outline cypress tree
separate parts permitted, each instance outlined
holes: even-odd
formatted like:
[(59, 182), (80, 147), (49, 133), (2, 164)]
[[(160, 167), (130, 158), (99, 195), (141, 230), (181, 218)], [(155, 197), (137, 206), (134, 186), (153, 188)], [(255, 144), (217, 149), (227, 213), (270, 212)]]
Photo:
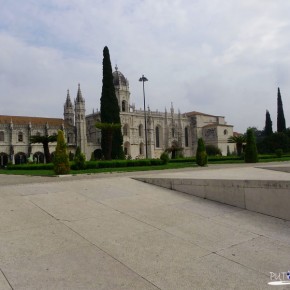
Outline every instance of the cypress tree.
[(284, 132), (286, 129), (286, 124), (284, 114), (282, 100), (279, 87), (278, 88), (277, 106), (277, 132)]
[(248, 128), (250, 129), (247, 129), (247, 144), (245, 150), (245, 162), (248, 163), (254, 163), (258, 162), (258, 156), (256, 144), (254, 132), (252, 128)]
[(196, 153), (196, 163), (200, 166), (206, 166), (208, 161), (207, 155), (204, 142), (202, 138), (199, 138), (198, 141), (198, 145)]
[(54, 159), (53, 161), (54, 165), (54, 172), (59, 175), (60, 174), (68, 174), (70, 170), (69, 158), (67, 153), (66, 150), (66, 144), (64, 139), (64, 135), (62, 130), (59, 130), (58, 133), (57, 140), (57, 144)]
[(272, 123), (269, 111), (267, 109), (266, 111), (266, 118), (264, 132), (265, 136), (269, 136), (273, 134), (272, 125)]
[[(101, 144), (103, 153), (107, 158), (120, 159), (123, 157), (123, 139), (121, 131), (121, 126), (114, 126), (115, 125), (121, 125), (120, 116), (120, 111), (113, 81), (112, 67), (111, 64), (109, 50), (107, 46), (105, 46), (103, 52), (103, 81), (101, 99), (101, 123), (106, 124), (110, 124), (117, 128), (112, 131), (105, 129), (111, 126), (103, 126), (102, 131), (102, 137)], [(111, 157), (107, 157), (110, 150), (111, 146)], [(113, 134), (113, 136), (110, 135)]]

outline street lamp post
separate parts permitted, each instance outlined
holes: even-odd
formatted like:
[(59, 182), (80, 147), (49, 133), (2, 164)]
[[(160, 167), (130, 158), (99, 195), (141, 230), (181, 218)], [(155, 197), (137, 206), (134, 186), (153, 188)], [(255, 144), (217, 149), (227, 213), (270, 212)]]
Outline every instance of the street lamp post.
[(146, 159), (148, 159), (147, 141), (147, 122), (146, 115), (145, 98), (145, 93), (144, 82), (148, 81), (148, 80), (143, 74), (142, 77), (138, 80), (141, 82), (143, 82), (143, 92), (144, 108), (144, 113), (145, 129), (145, 145)]

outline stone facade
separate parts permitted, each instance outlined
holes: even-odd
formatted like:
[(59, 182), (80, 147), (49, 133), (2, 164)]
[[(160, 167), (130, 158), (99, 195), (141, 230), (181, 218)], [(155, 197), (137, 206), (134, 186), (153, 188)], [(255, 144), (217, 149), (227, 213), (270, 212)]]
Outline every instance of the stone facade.
[[(42, 144), (29, 144), (30, 136), (37, 135), (54, 135), (60, 129), (64, 130), (69, 152), (74, 153), (78, 145), (89, 161), (92, 155), (99, 158), (101, 147), (101, 131), (95, 127), (96, 122), (100, 122), (100, 112), (94, 112), (86, 116), (85, 102), (79, 84), (76, 98), (73, 105), (68, 90), (64, 108), (64, 119), (9, 116), (0, 116), (0, 166), (4, 166), (10, 161), (14, 163), (25, 163), (29, 157), (36, 162), (43, 162), (44, 158)], [(224, 155), (229, 151), (234, 151), (234, 144), (227, 143), (228, 137), (233, 135), (233, 126), (226, 123), (224, 117), (205, 114), (195, 111), (184, 113), (176, 112), (172, 104), (170, 110), (165, 112), (151, 111), (149, 106), (146, 111), (147, 129), (147, 153), (149, 158), (159, 158), (162, 152), (170, 147), (173, 156), (181, 152), (185, 156), (193, 156), (196, 151), (198, 138), (202, 137), (206, 144), (211, 144), (219, 147)], [(125, 154), (133, 158), (146, 158), (144, 110), (137, 110), (130, 100), (129, 82), (117, 68), (113, 73), (115, 89), (120, 109), (120, 116), (122, 128)], [(56, 144), (50, 143), (50, 152), (54, 152)]]

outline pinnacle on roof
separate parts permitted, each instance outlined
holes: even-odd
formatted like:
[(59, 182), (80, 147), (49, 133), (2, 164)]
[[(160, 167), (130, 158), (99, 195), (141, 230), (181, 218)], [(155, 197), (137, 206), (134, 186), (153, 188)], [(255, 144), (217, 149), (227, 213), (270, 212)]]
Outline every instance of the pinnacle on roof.
[(72, 104), (69, 92), (69, 90), (67, 90), (67, 96), (65, 104), (66, 107), (72, 107)]
[(76, 102), (84, 102), (84, 99), (83, 99), (80, 87), (80, 84), (78, 84), (78, 90), (77, 95)]

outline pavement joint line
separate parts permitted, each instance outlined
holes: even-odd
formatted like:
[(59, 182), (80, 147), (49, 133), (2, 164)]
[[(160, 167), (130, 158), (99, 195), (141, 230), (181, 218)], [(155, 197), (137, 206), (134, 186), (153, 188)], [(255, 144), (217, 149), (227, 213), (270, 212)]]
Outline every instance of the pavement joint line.
[(0, 271), (9, 285), (11, 289), (12, 290), (14, 290), (13, 286), (11, 284), (5, 274), (1, 268), (0, 267)]
[(59, 221), (59, 219), (58, 219), (54, 216), (41, 207), (35, 203), (33, 201), (29, 200), (32, 204), (47, 214), (56, 220)]
[(216, 253), (212, 253), (222, 258), (224, 258), (224, 259), (239, 265), (240, 266), (250, 270), (257, 273), (262, 274), (262, 275), (267, 277), (268, 279), (269, 277), (270, 276), (265, 274), (265, 273), (258, 270), (245, 265), (237, 261), (231, 259), (215, 252)]
[[(193, 242), (183, 238), (170, 232), (166, 231), (166, 230), (153, 225), (148, 223), (133, 216), (132, 216), (129, 214), (116, 209), (109, 206), (100, 202), (99, 203), (107, 207), (127, 216), (139, 222), (154, 228), (156, 230), (164, 232), (169, 235), (173, 237), (177, 238), (182, 241), (193, 245), (198, 247), (202, 249), (211, 252), (209, 253), (199, 257), (203, 257), (206, 256), (212, 252), (206, 248), (203, 247)], [(166, 206), (168, 206), (167, 204)], [(153, 229), (152, 231), (154, 231)]]

